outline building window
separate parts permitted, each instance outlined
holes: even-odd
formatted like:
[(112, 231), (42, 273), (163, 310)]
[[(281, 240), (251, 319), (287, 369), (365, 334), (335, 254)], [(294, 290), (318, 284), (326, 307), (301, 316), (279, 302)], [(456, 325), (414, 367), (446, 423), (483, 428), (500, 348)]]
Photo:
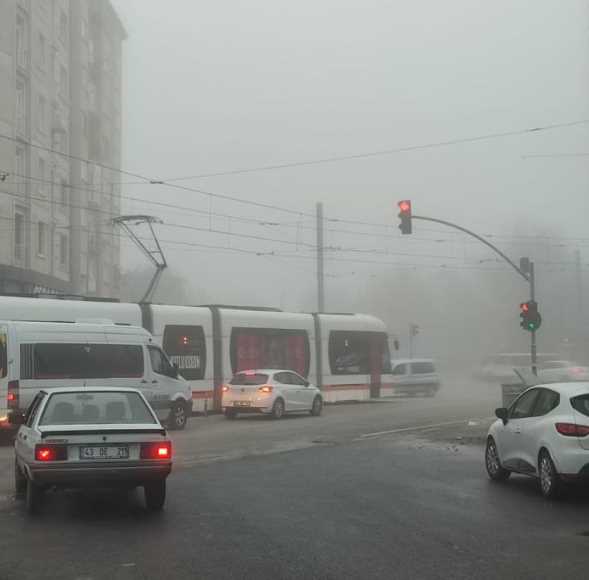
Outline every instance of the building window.
[(61, 179), (60, 190), (60, 195), (59, 200), (62, 205), (63, 203), (62, 210), (64, 210), (65, 211), (68, 200), (68, 193), (67, 189), (68, 189), (67, 183), (65, 179)]
[(38, 255), (44, 257), (46, 254), (46, 245), (47, 227), (45, 223), (39, 220), (38, 226), (37, 251)]
[(16, 19), (16, 54), (17, 64), (26, 69), (28, 62), (28, 31), (27, 22), (25, 14), (18, 11)]
[(37, 108), (38, 130), (44, 132), (46, 128), (46, 101), (44, 96), (39, 95), (37, 101)]
[(62, 65), (60, 69), (60, 76), (59, 83), (61, 95), (66, 98), (68, 94), (67, 69)]
[(14, 243), (15, 259), (20, 262), (24, 260), (25, 250), (25, 215), (24, 211), (16, 211), (15, 214)]
[(21, 135), (26, 135), (26, 121), (27, 117), (26, 110), (27, 106), (26, 99), (26, 86), (25, 81), (18, 79), (16, 83), (16, 113), (17, 129)]
[(68, 235), (61, 233), (59, 235), (59, 263), (62, 268), (66, 269), (68, 257)]
[(39, 194), (43, 195), (45, 191), (46, 163), (44, 157), (38, 157), (38, 190)]
[(65, 13), (66, 12), (61, 11), (60, 16), (59, 31), (59, 35), (60, 39), (64, 45), (66, 44), (67, 40), (67, 17)]
[(38, 57), (38, 63), (41, 68), (45, 68), (46, 62), (46, 40), (44, 35), (40, 32), (38, 42), (38, 48), (39, 52)]
[(25, 150), (23, 147), (17, 146), (16, 151), (16, 160), (15, 164), (17, 173), (15, 181), (17, 182), (17, 192), (24, 195), (26, 187), (25, 188), (26, 167)]

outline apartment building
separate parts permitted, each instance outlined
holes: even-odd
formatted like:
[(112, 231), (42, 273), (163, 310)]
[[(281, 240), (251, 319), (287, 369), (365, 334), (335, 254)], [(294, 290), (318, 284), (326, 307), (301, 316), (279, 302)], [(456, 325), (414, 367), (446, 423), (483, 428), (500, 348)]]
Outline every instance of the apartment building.
[(52, 292), (117, 298), (120, 291), (120, 247), (118, 234), (110, 221), (120, 213), (120, 176), (116, 170), (121, 165), (121, 78), (122, 48), (125, 32), (109, 0), (1, 0), (0, 5), (0, 292)]

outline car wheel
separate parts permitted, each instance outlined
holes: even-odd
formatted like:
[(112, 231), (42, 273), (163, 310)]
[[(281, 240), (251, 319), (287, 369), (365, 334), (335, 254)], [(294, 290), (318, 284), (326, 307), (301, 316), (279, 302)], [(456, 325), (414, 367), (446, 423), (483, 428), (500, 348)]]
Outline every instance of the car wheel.
[(225, 418), (229, 420), (233, 420), (237, 418), (237, 412), (235, 409), (231, 409), (227, 408), (225, 411)]
[(27, 487), (27, 479), (23, 474), (15, 459), (14, 470), (15, 494), (18, 499), (20, 499), (25, 495)]
[(547, 450), (543, 449), (540, 453), (538, 463), (538, 468), (540, 487), (543, 496), (548, 499), (553, 499), (559, 496), (561, 485), (560, 479), (550, 455)]
[(166, 480), (163, 479), (147, 483), (144, 486), (145, 503), (148, 510), (153, 511), (160, 511), (164, 506), (166, 494)]
[(505, 469), (501, 466), (500, 460), (495, 441), (490, 437), (488, 438), (486, 447), (485, 456), (485, 464), (487, 472), (491, 480), (496, 481), (504, 481), (508, 479), (511, 472)]
[(26, 508), (28, 513), (32, 515), (36, 514), (39, 512), (42, 500), (42, 488), (29, 479), (27, 479), (26, 488)]
[(281, 398), (275, 400), (272, 410), (271, 415), (273, 419), (279, 419), (283, 417), (285, 411), (285, 407), (283, 399), (279, 399)]
[(168, 427), (172, 430), (183, 430), (186, 426), (188, 418), (187, 409), (185, 404), (179, 401), (173, 404), (167, 421)]
[(311, 415), (316, 417), (321, 415), (323, 407), (323, 401), (321, 397), (320, 396), (316, 396), (313, 401), (312, 407), (310, 411)]

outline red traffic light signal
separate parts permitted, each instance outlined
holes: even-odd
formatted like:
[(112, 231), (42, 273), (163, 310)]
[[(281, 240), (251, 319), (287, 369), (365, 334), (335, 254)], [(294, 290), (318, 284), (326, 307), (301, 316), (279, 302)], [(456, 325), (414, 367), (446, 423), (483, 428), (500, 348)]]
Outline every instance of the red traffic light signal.
[(411, 212), (411, 202), (408, 200), (403, 200), (398, 203), (401, 212)]
[(542, 320), (541, 316), (538, 310), (538, 302), (530, 300), (528, 302), (520, 304), (520, 326), (525, 330), (532, 332), (536, 331), (541, 326)]
[(398, 215), (401, 221), (400, 220), (399, 228), (402, 234), (412, 234), (412, 209), (410, 200), (403, 200), (398, 202), (398, 206), (400, 211)]

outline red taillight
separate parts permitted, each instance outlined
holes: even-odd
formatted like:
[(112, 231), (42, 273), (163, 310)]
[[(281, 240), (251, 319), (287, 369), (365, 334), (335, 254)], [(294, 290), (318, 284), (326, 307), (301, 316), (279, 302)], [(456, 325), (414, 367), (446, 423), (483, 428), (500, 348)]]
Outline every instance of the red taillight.
[(270, 393), (273, 391), (273, 387), (269, 385), (264, 385), (262, 386), (257, 390), (263, 393)]
[(229, 390), (229, 386), (227, 385), (223, 385), (222, 388), (222, 392), (228, 392)]
[(60, 461), (67, 460), (67, 447), (59, 445), (36, 445), (35, 450), (35, 460), (44, 462), (55, 461)]
[(7, 402), (8, 408), (13, 409), (18, 408), (19, 400), (19, 380), (8, 381)]
[(578, 425), (573, 423), (556, 423), (555, 425), (556, 429), (561, 435), (573, 437), (584, 437), (589, 435), (589, 426), (582, 425)]
[(140, 455), (141, 459), (170, 459), (172, 455), (172, 451), (171, 442), (165, 442), (161, 443), (149, 443), (141, 445), (141, 450)]

